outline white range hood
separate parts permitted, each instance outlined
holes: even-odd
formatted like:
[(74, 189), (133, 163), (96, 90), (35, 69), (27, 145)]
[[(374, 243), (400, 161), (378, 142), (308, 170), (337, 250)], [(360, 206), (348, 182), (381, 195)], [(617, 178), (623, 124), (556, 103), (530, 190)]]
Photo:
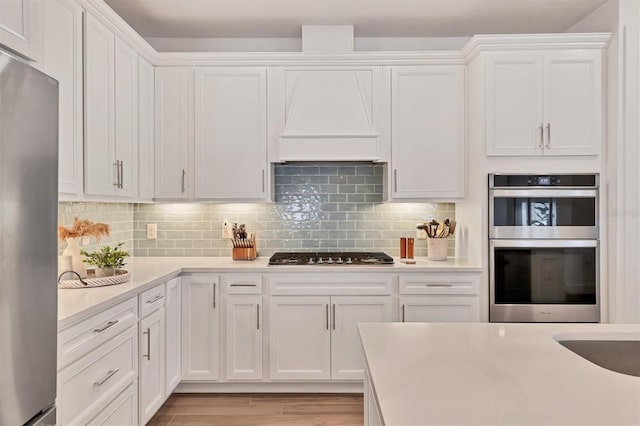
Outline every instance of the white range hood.
[[(279, 136), (279, 156), (281, 161), (380, 161), (379, 133), (376, 129), (375, 120), (380, 74), (379, 68), (363, 66), (345, 67), (316, 67), (288, 67), (281, 70), (280, 80), (284, 98), (284, 127)], [(342, 52), (353, 46), (353, 34), (351, 26), (350, 38), (345, 36), (344, 26), (321, 26), (323, 27), (303, 30), (303, 45), (312, 47), (314, 53), (325, 52), (330, 48)], [(316, 37), (328, 41), (329, 45), (317, 41)]]

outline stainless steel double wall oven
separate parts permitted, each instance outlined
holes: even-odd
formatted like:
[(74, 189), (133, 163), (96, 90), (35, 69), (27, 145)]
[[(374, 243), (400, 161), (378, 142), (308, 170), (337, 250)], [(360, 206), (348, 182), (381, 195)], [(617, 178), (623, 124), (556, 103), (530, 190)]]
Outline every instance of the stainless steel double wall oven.
[(599, 174), (560, 175), (556, 174), (536, 175), (520, 175), (490, 174), (489, 179), (490, 317), (490, 322), (600, 322), (599, 291)]

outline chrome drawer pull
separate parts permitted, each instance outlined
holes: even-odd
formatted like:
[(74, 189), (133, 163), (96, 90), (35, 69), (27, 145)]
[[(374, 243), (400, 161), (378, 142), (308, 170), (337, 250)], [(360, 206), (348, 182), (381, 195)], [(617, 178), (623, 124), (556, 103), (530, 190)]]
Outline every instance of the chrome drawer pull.
[(256, 287), (256, 284), (230, 284), (230, 287)]
[(114, 320), (116, 321), (110, 321), (104, 326), (103, 327), (94, 329), (94, 333), (98, 334), (104, 331), (113, 326), (119, 322), (119, 320)]
[(146, 303), (149, 304), (153, 303), (165, 297), (162, 295), (156, 295), (155, 298), (147, 300)]
[(450, 283), (427, 283), (426, 286), (429, 287), (451, 287), (454, 285)]
[(112, 377), (119, 372), (119, 367), (118, 369), (112, 370), (110, 370), (105, 378), (98, 382), (94, 382), (94, 386), (99, 387), (103, 385), (106, 382)]

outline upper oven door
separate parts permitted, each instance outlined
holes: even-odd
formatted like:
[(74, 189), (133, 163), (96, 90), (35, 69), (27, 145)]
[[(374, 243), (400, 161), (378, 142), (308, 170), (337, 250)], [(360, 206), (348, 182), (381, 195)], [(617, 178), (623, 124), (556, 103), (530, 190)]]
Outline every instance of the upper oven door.
[(598, 189), (490, 189), (489, 194), (489, 238), (497, 239), (598, 239)]

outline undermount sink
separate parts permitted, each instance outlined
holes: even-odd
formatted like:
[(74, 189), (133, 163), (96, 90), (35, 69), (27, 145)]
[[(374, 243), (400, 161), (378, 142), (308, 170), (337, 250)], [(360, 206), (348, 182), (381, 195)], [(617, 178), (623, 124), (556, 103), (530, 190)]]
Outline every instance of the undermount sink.
[(633, 376), (640, 377), (640, 333), (609, 333), (605, 334), (595, 333), (583, 333), (577, 334), (563, 333), (553, 337), (558, 343), (585, 359), (603, 368), (620, 373)]

